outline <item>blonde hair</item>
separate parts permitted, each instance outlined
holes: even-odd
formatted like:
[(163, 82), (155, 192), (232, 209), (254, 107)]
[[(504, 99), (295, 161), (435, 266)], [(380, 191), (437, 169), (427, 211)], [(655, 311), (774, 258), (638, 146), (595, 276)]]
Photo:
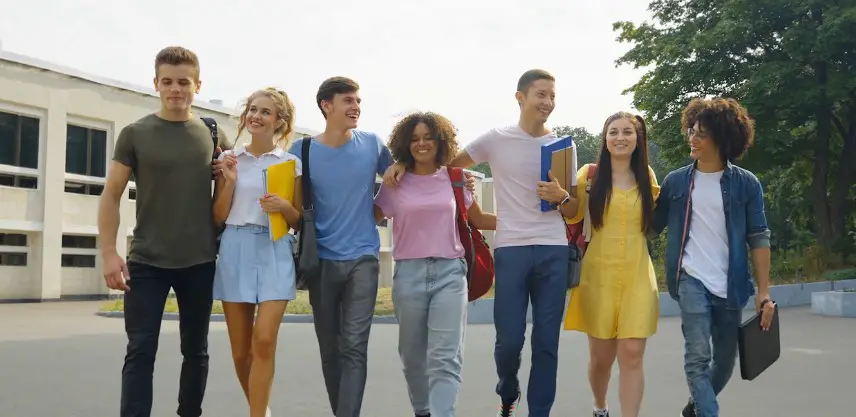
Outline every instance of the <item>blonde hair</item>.
[(274, 132), (275, 144), (283, 149), (287, 149), (291, 142), (294, 131), (295, 107), (288, 95), (283, 91), (272, 87), (268, 87), (257, 91), (250, 95), (245, 101), (243, 110), (240, 116), (240, 121), (238, 127), (238, 132), (235, 143), (246, 127), (246, 117), (249, 111), (250, 106), (255, 99), (264, 96), (272, 100), (277, 109), (277, 120), (283, 122), (281, 126), (278, 126)]

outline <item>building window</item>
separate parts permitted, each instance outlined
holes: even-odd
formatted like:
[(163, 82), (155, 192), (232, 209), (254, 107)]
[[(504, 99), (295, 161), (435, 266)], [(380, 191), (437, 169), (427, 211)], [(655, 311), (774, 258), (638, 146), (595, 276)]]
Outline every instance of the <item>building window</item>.
[[(66, 158), (66, 173), (99, 178), (106, 178), (107, 150), (107, 132), (103, 130), (84, 127), (68, 124), (67, 129)], [(100, 195), (103, 190), (103, 185), (66, 181), (65, 191), (67, 192), (90, 195)]]
[(24, 175), (10, 174), (0, 173), (0, 186), (6, 186), (22, 188), (36, 189), (38, 185), (38, 180), (36, 176)]
[(96, 244), (97, 240), (95, 236), (67, 235), (62, 235), (62, 248), (89, 249), (95, 249), (97, 248)]
[(96, 255), (95, 251), (97, 247), (97, 239), (95, 236), (73, 235), (62, 235), (62, 246), (63, 250), (61, 262), (62, 267), (94, 268), (96, 264)]
[(27, 266), (27, 253), (9, 252), (0, 252), (0, 266)]
[(28, 246), (27, 243), (27, 234), (7, 233), (0, 233), (0, 246), (9, 246), (24, 247)]
[(27, 234), (5, 233), (0, 233), (0, 266), (27, 266), (28, 249), (23, 249), (28, 246), (27, 238)]
[[(37, 170), (39, 157), (39, 119), (6, 112), (0, 112), (0, 165), (6, 165), (26, 169)], [(28, 175), (16, 172), (0, 172), (0, 185), (36, 189), (38, 181), (37, 173)]]
[(61, 267), (91, 268), (94, 268), (96, 263), (96, 256), (94, 255), (63, 254), (61, 261)]

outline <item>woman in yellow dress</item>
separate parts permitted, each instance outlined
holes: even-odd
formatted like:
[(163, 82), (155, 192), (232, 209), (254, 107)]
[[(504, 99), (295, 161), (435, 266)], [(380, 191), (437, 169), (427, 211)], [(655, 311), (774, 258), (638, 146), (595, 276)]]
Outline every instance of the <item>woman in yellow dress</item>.
[[(589, 379), (594, 398), (594, 417), (609, 417), (606, 397), (612, 366), (617, 356), (619, 367), (619, 398), (623, 417), (638, 417), (644, 389), (643, 358), (647, 338), (656, 332), (659, 313), (659, 295), (654, 271), (647, 245), (646, 232), (652, 224), (654, 203), (659, 192), (655, 175), (648, 163), (646, 126), (642, 118), (625, 112), (619, 112), (609, 117), (604, 124), (601, 147), (596, 168), (589, 163), (578, 171), (578, 183), (575, 191), (578, 214), (567, 223), (584, 222), (584, 228), (590, 238), (582, 263), (580, 285), (572, 290), (565, 318), (565, 329), (582, 331), (588, 335), (590, 352)], [(589, 169), (596, 169), (587, 192)]]

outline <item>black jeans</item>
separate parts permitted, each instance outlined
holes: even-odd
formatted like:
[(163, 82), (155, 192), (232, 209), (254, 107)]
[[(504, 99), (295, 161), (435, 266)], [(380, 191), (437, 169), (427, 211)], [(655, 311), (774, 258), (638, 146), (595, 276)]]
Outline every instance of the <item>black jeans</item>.
[(164, 269), (138, 263), (128, 262), (130, 291), (125, 294), (125, 328), (128, 339), (126, 356), (122, 372), (121, 407), (120, 417), (150, 417), (152, 408), (154, 364), (158, 345), (164, 306), (171, 287), (174, 291), (179, 306), (180, 330), (180, 348), (183, 358), (180, 376), (177, 414), (182, 417), (199, 417), (202, 413), (201, 407), (206, 387), (209, 366), (208, 347), (208, 336), (212, 304), (215, 263), (211, 262), (180, 269)]

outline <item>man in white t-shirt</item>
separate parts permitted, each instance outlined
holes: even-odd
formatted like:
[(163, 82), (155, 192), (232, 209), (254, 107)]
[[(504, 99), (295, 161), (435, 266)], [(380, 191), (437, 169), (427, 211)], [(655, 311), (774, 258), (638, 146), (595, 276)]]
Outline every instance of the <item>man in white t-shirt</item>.
[[(734, 99), (715, 98), (711, 99), (693, 99), (682, 112), (682, 120), (693, 163), (669, 173), (662, 183), (654, 220), (654, 232), (659, 233), (668, 228), (666, 254), (666, 280), (671, 297), (677, 301), (681, 311), (681, 327), (685, 342), (684, 368), (691, 397), (681, 412), (681, 417), (719, 417), (718, 396), (731, 378), (738, 353), (738, 329), (742, 321), (742, 310), (754, 294), (757, 308), (761, 315), (761, 328), (769, 330), (775, 308), (769, 294), (770, 252), (770, 234), (765, 215), (762, 185), (754, 173), (733, 164), (754, 143), (754, 125), (747, 110)], [(750, 259), (757, 290), (753, 287)]]
[[(563, 217), (559, 210), (541, 212), (540, 199), (557, 203), (563, 210), (571, 196), (555, 181), (541, 182), (540, 158), (541, 145), (558, 137), (545, 125), (555, 105), (555, 79), (549, 72), (535, 69), (525, 72), (519, 79), (516, 96), (520, 109), (519, 122), (513, 125), (490, 130), (473, 141), (453, 159), (449, 166), (465, 168), (486, 161), (490, 166), (496, 188), (497, 218), (494, 255), (496, 267), (494, 317), (496, 333), (495, 359), (499, 381), (495, 390), (502, 400), (498, 417), (512, 416), (521, 394), (518, 375), (525, 336), (527, 311), (530, 300), (533, 308), (532, 361), (527, 396), (529, 417), (548, 417), (555, 398), (559, 336), (566, 298), (569, 251)], [(385, 181), (395, 183), (398, 172), (393, 167), (385, 176)], [(577, 209), (573, 206), (573, 211), (565, 214), (571, 218)]]

